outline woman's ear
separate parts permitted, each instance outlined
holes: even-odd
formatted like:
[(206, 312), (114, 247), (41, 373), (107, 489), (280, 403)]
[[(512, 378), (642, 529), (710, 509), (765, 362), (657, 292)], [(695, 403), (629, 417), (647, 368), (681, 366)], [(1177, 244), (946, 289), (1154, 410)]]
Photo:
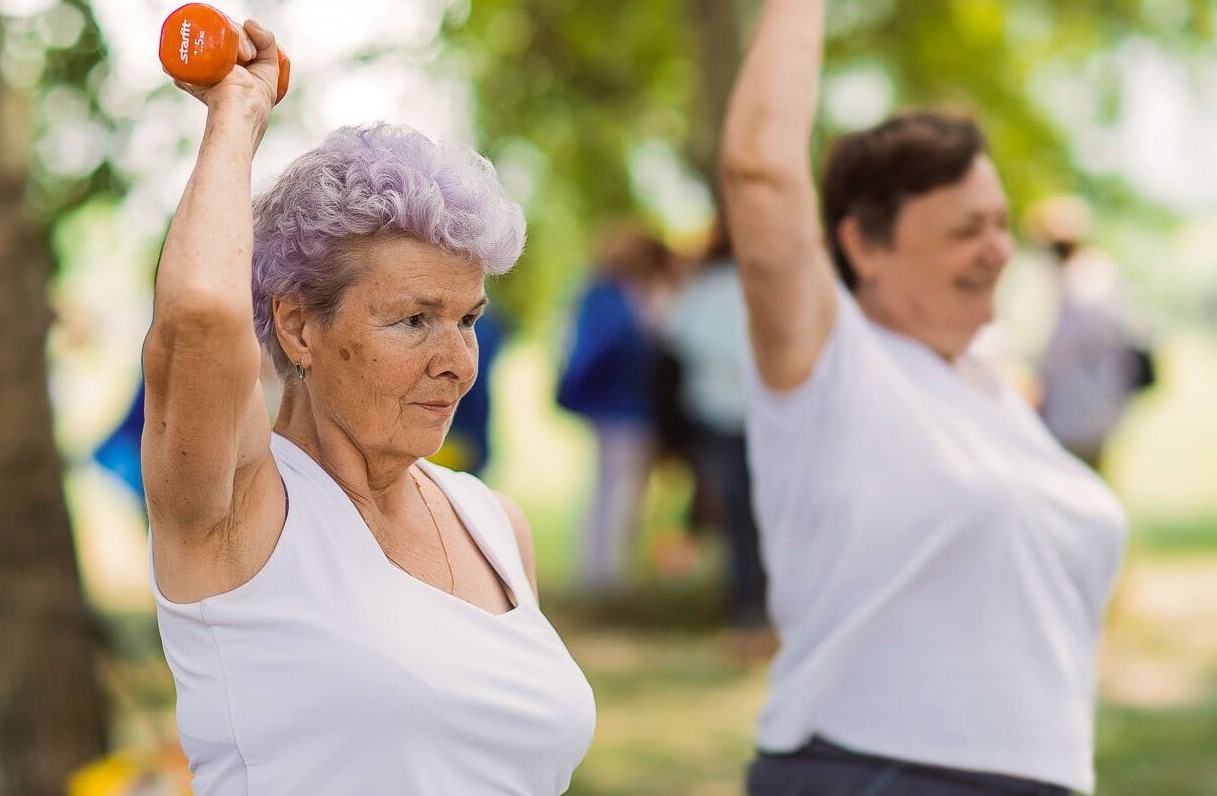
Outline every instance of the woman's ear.
[(876, 254), (881, 245), (868, 239), (863, 232), (856, 218), (852, 216), (847, 216), (838, 223), (836, 234), (841, 247), (860, 281), (870, 281), (875, 278), (878, 267), (876, 260)]
[(290, 361), (306, 369), (312, 366), (312, 353), (310, 345), (312, 334), (312, 325), (310, 317), (296, 301), (290, 298), (274, 297), (272, 301), (272, 310), (275, 333), (280, 345)]

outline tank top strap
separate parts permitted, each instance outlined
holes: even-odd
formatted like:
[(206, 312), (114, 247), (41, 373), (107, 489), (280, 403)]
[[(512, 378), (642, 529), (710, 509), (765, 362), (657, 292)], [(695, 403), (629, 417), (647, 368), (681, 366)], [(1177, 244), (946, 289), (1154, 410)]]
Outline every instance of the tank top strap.
[(509, 517), (494, 492), (479, 479), (471, 474), (454, 471), (426, 460), (420, 460), (420, 464), (445, 493), (460, 518), (494, 568), (510, 588), (518, 605), (536, 605), (536, 599), (525, 570), (517, 538)]

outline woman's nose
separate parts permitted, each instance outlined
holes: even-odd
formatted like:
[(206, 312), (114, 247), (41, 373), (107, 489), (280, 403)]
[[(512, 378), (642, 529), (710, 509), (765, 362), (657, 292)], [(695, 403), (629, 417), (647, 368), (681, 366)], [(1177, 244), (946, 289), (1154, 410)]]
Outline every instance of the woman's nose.
[(462, 382), (471, 381), (477, 374), (477, 342), (475, 334), (454, 326), (441, 331), (437, 349), (431, 360), (430, 375), (436, 378), (448, 376)]
[(1009, 231), (1003, 228), (995, 230), (989, 237), (985, 249), (986, 260), (992, 265), (1003, 266), (1012, 258), (1014, 251), (1013, 237)]

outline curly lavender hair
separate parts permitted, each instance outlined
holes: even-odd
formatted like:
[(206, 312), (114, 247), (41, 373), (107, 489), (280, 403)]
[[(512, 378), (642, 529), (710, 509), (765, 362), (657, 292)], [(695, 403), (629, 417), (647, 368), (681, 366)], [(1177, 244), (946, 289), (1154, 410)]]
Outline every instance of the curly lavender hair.
[(272, 308), (275, 296), (291, 296), (326, 323), (332, 321), (347, 288), (360, 276), (354, 249), (361, 242), (382, 235), (401, 235), (429, 243), (480, 264), (486, 274), (499, 275), (511, 269), (523, 249), (526, 227), (521, 207), (506, 196), (491, 163), (466, 145), (437, 144), (415, 129), (383, 124), (361, 127), (343, 127), (330, 134), (320, 146), (296, 159), (265, 194), (254, 201), (253, 295), (255, 332), (281, 377), (293, 368), (276, 337)]

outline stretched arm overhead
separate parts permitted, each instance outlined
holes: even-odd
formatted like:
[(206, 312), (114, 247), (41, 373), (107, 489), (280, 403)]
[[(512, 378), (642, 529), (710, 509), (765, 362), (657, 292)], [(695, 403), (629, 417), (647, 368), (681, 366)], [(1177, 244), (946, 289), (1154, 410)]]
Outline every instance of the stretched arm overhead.
[(170, 227), (157, 272), (153, 322), (146, 339), (143, 356), (147, 393), (143, 447), (144, 472), (159, 576), (174, 571), (193, 571), (191, 551), (206, 546), (209, 560), (215, 560), (215, 540), (245, 522), (259, 522), (258, 509), (237, 511), (247, 500), (254, 476), (269, 460), (270, 427), (258, 384), (260, 353), (254, 330), (250, 287), (252, 245), (251, 162), (266, 125), (274, 99), (278, 65), (273, 35), (252, 22), (242, 30), (241, 63), (223, 81), (207, 89), (178, 84), (208, 105), (207, 122), (195, 167)]
[(762, 12), (754, 38), (738, 76), (725, 121), (720, 160), (720, 178), (727, 219), (748, 306), (750, 335), (754, 358), (763, 381), (772, 389), (789, 389), (808, 379), (832, 327), (836, 311), (835, 277), (824, 243), (809, 160), (810, 136), (814, 119), (822, 57), (824, 0), (769, 0)]

